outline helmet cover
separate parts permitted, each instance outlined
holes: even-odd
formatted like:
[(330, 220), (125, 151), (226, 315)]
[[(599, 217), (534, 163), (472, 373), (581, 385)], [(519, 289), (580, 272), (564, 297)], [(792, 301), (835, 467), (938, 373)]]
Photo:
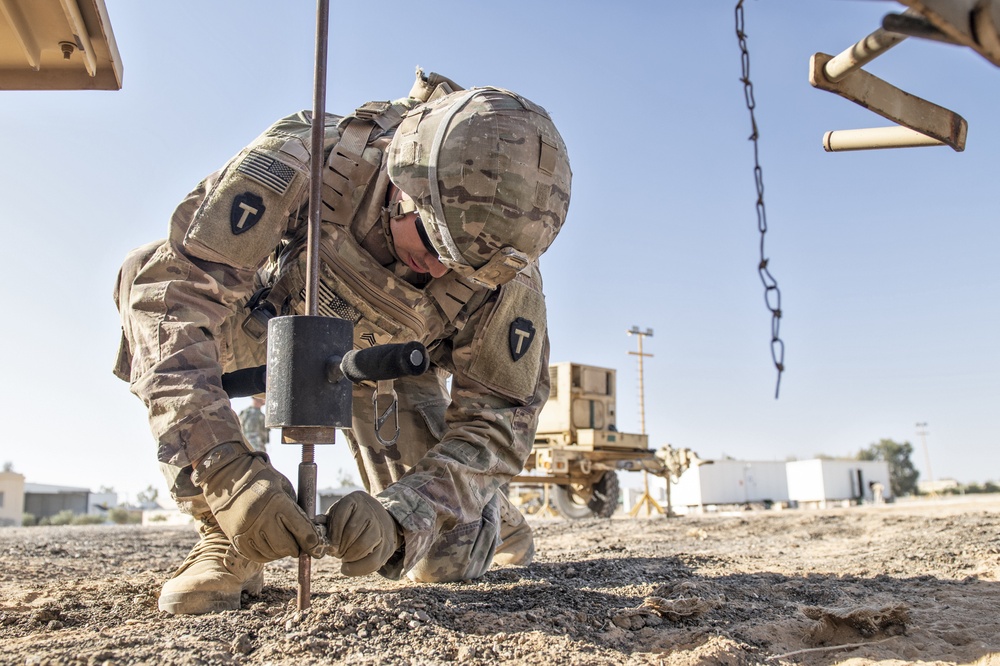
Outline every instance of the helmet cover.
[(399, 125), (389, 148), (388, 171), (391, 181), (413, 199), (432, 243), (437, 250), (443, 264), (467, 276), (502, 257), (507, 269), (491, 270), (493, 286), (507, 281), (530, 261), (534, 261), (549, 247), (564, 223), (570, 199), (571, 173), (565, 144), (546, 111), (526, 99), (507, 90), (486, 87), (454, 92), (413, 109)]

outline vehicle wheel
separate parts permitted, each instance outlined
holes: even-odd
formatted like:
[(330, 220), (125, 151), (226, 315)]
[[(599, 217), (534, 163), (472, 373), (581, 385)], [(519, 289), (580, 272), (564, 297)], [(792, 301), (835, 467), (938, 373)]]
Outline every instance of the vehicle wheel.
[(589, 507), (598, 518), (610, 518), (619, 506), (620, 488), (618, 476), (614, 471), (607, 471), (594, 486), (592, 496), (588, 503)]
[(619, 497), (619, 481), (616, 473), (608, 470), (593, 486), (587, 487), (576, 485), (567, 487), (563, 486), (555, 487), (552, 494), (555, 506), (562, 515), (569, 519), (575, 520), (594, 516), (608, 519), (617, 509)]

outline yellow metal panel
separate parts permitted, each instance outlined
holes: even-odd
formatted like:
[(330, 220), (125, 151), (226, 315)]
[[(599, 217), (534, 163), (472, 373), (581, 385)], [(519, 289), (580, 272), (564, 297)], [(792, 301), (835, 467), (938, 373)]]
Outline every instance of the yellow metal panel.
[(122, 84), (122, 64), (106, 9), (104, 0), (0, 0), (0, 90), (119, 90)]

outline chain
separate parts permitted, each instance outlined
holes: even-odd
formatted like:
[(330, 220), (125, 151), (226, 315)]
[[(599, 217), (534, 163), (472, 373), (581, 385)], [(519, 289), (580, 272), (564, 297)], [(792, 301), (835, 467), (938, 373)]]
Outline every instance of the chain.
[(784, 344), (780, 337), (781, 295), (777, 282), (768, 269), (768, 260), (765, 255), (765, 240), (767, 226), (762, 169), (759, 162), (758, 129), (754, 113), (755, 105), (753, 85), (750, 79), (750, 60), (744, 28), (743, 0), (738, 0), (735, 10), (736, 32), (741, 53), (742, 75), (741, 80), (744, 86), (745, 101), (750, 114), (752, 132), (749, 138), (753, 143), (754, 151), (754, 175), (757, 193), (756, 212), (760, 237), (760, 260), (758, 271), (765, 290), (765, 303), (772, 315), (771, 332), (771, 356), (777, 371), (775, 398), (779, 397), (781, 375), (784, 370)]

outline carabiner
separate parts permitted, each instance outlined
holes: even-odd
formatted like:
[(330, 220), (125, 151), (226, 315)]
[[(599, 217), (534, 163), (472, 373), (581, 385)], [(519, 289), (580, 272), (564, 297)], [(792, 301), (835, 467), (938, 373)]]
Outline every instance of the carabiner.
[[(398, 439), (400, 433), (397, 395), (394, 389), (392, 380), (381, 380), (377, 382), (377, 387), (373, 394), (372, 399), (375, 419), (374, 424), (374, 433), (378, 442), (384, 446), (389, 447), (395, 445)], [(381, 429), (391, 414), (394, 418), (395, 432), (390, 440), (383, 439), (380, 433)], [(391, 402), (382, 414), (379, 415), (378, 399), (380, 395), (391, 395)], [(388, 387), (388, 391), (383, 390)]]

